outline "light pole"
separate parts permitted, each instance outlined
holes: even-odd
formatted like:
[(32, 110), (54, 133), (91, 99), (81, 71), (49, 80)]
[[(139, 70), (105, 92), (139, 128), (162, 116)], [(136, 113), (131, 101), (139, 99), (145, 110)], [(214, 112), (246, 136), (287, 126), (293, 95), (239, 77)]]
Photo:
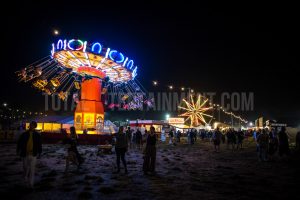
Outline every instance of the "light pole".
[(221, 122), (220, 119), (220, 110), (221, 108), (219, 104), (217, 104), (218, 110), (218, 121)]
[(166, 114), (166, 120), (169, 120), (170, 116), (169, 114)]
[(231, 114), (231, 125), (233, 129), (233, 116), (232, 115), (233, 115), (231, 111), (230, 115)]

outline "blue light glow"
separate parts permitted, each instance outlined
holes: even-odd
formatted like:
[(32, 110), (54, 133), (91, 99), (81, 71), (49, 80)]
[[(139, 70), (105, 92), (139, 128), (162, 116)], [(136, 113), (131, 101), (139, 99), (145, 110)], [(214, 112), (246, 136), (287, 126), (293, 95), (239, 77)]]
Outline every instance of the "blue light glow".
[[(100, 42), (96, 42), (90, 43), (87, 41), (76, 39), (67, 40), (65, 39), (58, 39), (57, 43), (53, 43), (51, 47), (51, 56), (58, 61), (64, 65), (68, 65), (72, 68), (77, 68), (81, 66), (88, 66), (92, 67), (92, 65), (97, 69), (104, 71), (111, 76), (112, 80), (117, 81), (127, 81), (136, 77), (138, 68), (135, 64), (133, 60), (126, 56), (122, 53), (116, 50), (104, 47)], [(61, 57), (62, 55), (65, 55), (68, 57)], [(70, 58), (66, 54), (68, 54), (72, 57)], [(82, 52), (84, 53), (79, 53), (78, 51)]]
[(134, 64), (133, 60), (131, 60), (127, 63), (126, 67), (130, 69), (132, 69), (132, 68)]
[(61, 40), (60, 39), (57, 43), (57, 49), (59, 50), (63, 48), (63, 41)]
[(137, 73), (137, 66), (136, 66), (133, 71), (132, 74), (132, 79), (134, 79), (136, 77)]
[(86, 52), (87, 41), (84, 42), (83, 52)]
[(122, 66), (124, 67), (127, 61), (128, 61), (128, 57), (127, 56)]
[(107, 48), (107, 49), (106, 53), (105, 58), (109, 58), (108, 57), (110, 51), (110, 48)]
[[(115, 50), (111, 50), (109, 54), (109, 58), (117, 63), (122, 63), (124, 60), (124, 55), (121, 53)], [(114, 54), (117, 54), (117, 57), (116, 55), (114, 59), (112, 55)], [(120, 60), (116, 60), (115, 58), (118, 58), (120, 55)]]
[(51, 54), (53, 56), (55, 51), (55, 47), (54, 43), (52, 43), (52, 47)]
[[(102, 50), (102, 45), (99, 43), (97, 42), (93, 44), (92, 47), (91, 51), (95, 53), (100, 54)], [(98, 47), (98, 51), (95, 50), (96, 47)]]
[[(68, 48), (72, 50), (78, 51), (83, 49), (84, 46), (82, 41), (81, 40), (77, 40), (73, 39), (69, 41), (68, 44)], [(80, 45), (80, 47), (76, 48), (76, 49), (72, 47), (71, 43), (72, 45), (73, 41), (74, 43), (75, 41), (79, 43)]]

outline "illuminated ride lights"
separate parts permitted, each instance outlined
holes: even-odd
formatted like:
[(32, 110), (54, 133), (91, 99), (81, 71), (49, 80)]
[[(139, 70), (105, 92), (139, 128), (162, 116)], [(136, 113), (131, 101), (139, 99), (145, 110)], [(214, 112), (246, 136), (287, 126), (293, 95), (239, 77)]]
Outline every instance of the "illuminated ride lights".
[[(51, 55), (37, 61), (25, 68), (17, 72), (20, 81), (27, 82), (31, 82), (34, 87), (49, 95), (57, 93), (59, 98), (67, 101), (69, 93), (73, 93), (73, 99), (77, 104), (74, 119), (74, 124), (77, 129), (82, 130), (90, 128), (97, 130), (97, 133), (102, 132), (104, 119), (104, 106), (102, 102), (110, 109), (116, 107), (130, 110), (141, 109), (143, 105), (152, 106), (153, 99), (148, 100), (146, 96), (146, 91), (136, 79), (138, 67), (134, 63), (134, 61), (122, 53), (114, 49), (105, 47), (100, 42), (88, 42), (77, 39), (65, 40), (60, 40), (52, 44)], [(108, 100), (107, 91), (119, 95)], [(76, 92), (80, 90), (81, 96)], [(111, 103), (116, 101), (120, 103)]]
[(178, 106), (179, 110), (181, 110), (183, 113), (178, 116), (186, 117), (185, 120), (185, 122), (189, 121), (190, 125), (190, 127), (196, 127), (200, 125), (208, 125), (208, 124), (205, 118), (213, 118), (213, 116), (205, 113), (206, 112), (213, 109), (214, 108), (207, 105), (208, 99), (203, 99), (205, 98), (200, 95), (198, 95), (196, 100), (194, 100), (194, 95), (189, 95), (189, 99), (187, 100), (183, 99), (183, 106)]
[(118, 82), (125, 82), (136, 78), (138, 66), (134, 66), (134, 61), (125, 56), (124, 54), (116, 50), (109, 48), (105, 48), (101, 43), (97, 42), (90, 43), (77, 39), (68, 40), (58, 40), (57, 44), (52, 44), (52, 48), (51, 53), (52, 57), (60, 64), (65, 67), (72, 69), (73, 72), (77, 72), (77, 69), (82, 66), (86, 66), (90, 67), (95, 68), (100, 71), (110, 72), (106, 74), (108, 76), (110, 81), (115, 83)]

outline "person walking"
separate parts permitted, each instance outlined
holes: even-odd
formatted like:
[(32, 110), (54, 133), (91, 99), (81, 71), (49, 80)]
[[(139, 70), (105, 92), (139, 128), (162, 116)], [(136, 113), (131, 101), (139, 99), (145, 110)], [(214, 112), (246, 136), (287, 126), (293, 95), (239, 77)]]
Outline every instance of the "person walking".
[(259, 128), (258, 130), (254, 130), (253, 135), (253, 140), (255, 141), (256, 145), (256, 150), (258, 157), (259, 155), (259, 144), (257, 140), (260, 134), (261, 134), (261, 130)]
[(156, 154), (156, 144), (157, 138), (155, 133), (155, 129), (152, 125), (150, 128), (150, 132), (147, 138), (145, 151), (144, 154), (145, 154), (144, 157), (143, 170), (145, 175), (149, 174), (147, 173), (149, 172), (153, 174), (155, 174), (155, 170)]
[(164, 145), (166, 141), (166, 137), (165, 130), (162, 130), (161, 133), (161, 141)]
[(35, 187), (34, 186), (35, 166), (37, 157), (39, 158), (42, 152), (42, 146), (41, 137), (39, 133), (35, 130), (38, 124), (34, 121), (32, 121), (29, 126), (29, 130), (21, 134), (18, 140), (17, 145), (17, 155), (18, 155), (22, 158), (23, 162), (23, 173), (25, 181), (28, 185), (31, 188)]
[(181, 133), (181, 131), (179, 130), (177, 130), (177, 134), (176, 135), (177, 139), (177, 143), (180, 143)]
[(277, 152), (278, 146), (278, 140), (277, 135), (274, 129), (271, 132), (270, 130), (269, 137), (269, 143), (268, 147), (269, 147), (268, 151), (269, 161), (273, 161), (273, 157), (276, 152)]
[(289, 143), (288, 139), (288, 135), (287, 135), (285, 127), (282, 127), (281, 130), (278, 135), (279, 137), (279, 154), (281, 157), (285, 155), (287, 156), (290, 155)]
[(135, 135), (137, 136), (135, 136), (137, 149), (139, 149), (140, 150), (142, 146), (142, 134), (140, 130), (139, 129), (138, 127)]
[(195, 143), (196, 143), (198, 136), (198, 131), (199, 130), (195, 129), (195, 133), (194, 137)]
[(131, 133), (132, 131), (132, 136), (131, 141), (132, 149), (136, 149), (136, 130), (133, 130), (132, 128)]
[(222, 136), (222, 134), (219, 130), (219, 128), (217, 128), (213, 135), (213, 139), (214, 147), (216, 152), (220, 152), (220, 144)]
[(202, 142), (204, 140), (205, 136), (205, 130), (202, 130), (201, 132), (201, 136)]
[(80, 154), (77, 148), (78, 144), (78, 136), (76, 132), (76, 130), (74, 126), (70, 127), (70, 137), (72, 141), (71, 140), (73, 150), (76, 154), (77, 159), (79, 163), (80, 166), (84, 161), (83, 157)]
[(222, 133), (222, 137), (221, 138), (222, 144), (225, 144), (226, 136), (224, 130)]
[(116, 138), (115, 149), (117, 161), (117, 171), (114, 173), (119, 173), (120, 171), (120, 159), (121, 159), (124, 166), (125, 171), (126, 175), (128, 172), (125, 157), (125, 153), (127, 152), (128, 148), (128, 138), (124, 132), (124, 127), (120, 125), (118, 133), (116, 133), (115, 140)]
[(259, 160), (262, 161), (267, 161), (267, 153), (268, 149), (269, 135), (268, 135), (266, 130), (264, 129), (263, 129), (261, 134), (257, 137), (257, 141), (259, 146)]
[(132, 148), (132, 132), (130, 127), (127, 127), (126, 133), (128, 145), (131, 150)]
[(236, 147), (237, 151), (238, 149), (242, 149), (243, 147), (244, 134), (242, 130), (240, 129), (237, 133), (237, 145)]
[(296, 138), (296, 151), (298, 151), (299, 153), (300, 149), (300, 130), (298, 133), (297, 131)]
[(77, 148), (78, 140), (78, 136), (77, 136), (75, 127), (70, 127), (70, 136), (68, 137), (67, 133), (65, 133), (65, 137), (63, 140), (63, 144), (67, 145), (68, 146), (67, 149), (66, 163), (65, 172), (66, 174), (68, 172), (70, 163), (75, 163), (73, 164), (77, 165), (77, 170), (79, 170), (79, 168), (84, 161), (83, 157), (80, 154)]
[(172, 128), (169, 133), (169, 144), (172, 145), (173, 145), (173, 141), (174, 133)]

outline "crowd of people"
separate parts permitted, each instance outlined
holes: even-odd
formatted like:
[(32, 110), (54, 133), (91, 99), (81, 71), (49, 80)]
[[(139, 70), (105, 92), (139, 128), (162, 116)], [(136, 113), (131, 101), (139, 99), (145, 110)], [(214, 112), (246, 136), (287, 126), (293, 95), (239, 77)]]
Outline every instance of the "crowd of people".
[[(193, 145), (197, 140), (197, 138), (201, 138), (202, 141), (207, 140), (213, 144), (215, 152), (220, 152), (220, 144), (227, 144), (227, 149), (238, 150), (243, 148), (243, 142), (245, 137), (252, 137), (256, 144), (256, 149), (259, 161), (271, 161), (274, 159), (274, 155), (278, 152), (279, 156), (282, 157), (290, 155), (289, 141), (289, 137), (284, 127), (279, 131), (272, 129), (262, 129), (251, 131), (246, 131), (230, 129), (223, 130), (221, 131), (218, 127), (214, 130), (204, 130), (188, 129), (184, 134), (179, 130), (172, 129), (168, 132), (169, 144), (174, 145), (182, 143), (181, 137), (186, 136), (188, 144)], [(113, 144), (115, 148), (117, 169), (114, 173), (120, 173), (121, 167), (120, 165), (122, 160), (125, 173), (128, 173), (126, 158), (126, 152), (130, 149), (136, 149), (143, 153), (143, 171), (145, 175), (151, 174), (155, 174), (156, 152), (156, 147), (158, 140), (158, 136), (153, 126), (151, 126), (149, 131), (145, 130), (142, 132), (140, 128), (135, 128), (133, 131), (129, 126), (125, 131), (123, 126), (120, 126), (118, 131), (114, 136)], [(22, 158), (23, 164), (24, 178), (29, 187), (34, 187), (34, 178), (36, 159), (39, 158), (42, 152), (42, 144), (40, 134), (36, 131), (37, 123), (33, 121), (31, 122), (28, 130), (26, 131), (19, 137), (17, 145), (17, 154)], [(79, 168), (84, 161), (77, 148), (78, 142), (78, 137), (75, 128), (71, 126), (70, 130), (70, 134), (65, 133), (65, 137), (61, 144), (66, 145), (66, 165), (65, 172), (68, 172), (70, 163), (75, 164)], [(296, 151), (300, 151), (300, 132), (298, 132), (296, 138)], [(166, 133), (162, 130), (161, 137), (161, 141), (162, 143), (166, 142)]]
[[(139, 150), (144, 149), (142, 150), (144, 160), (143, 165), (143, 170), (145, 175), (155, 175), (156, 151), (156, 147), (157, 137), (154, 127), (150, 127), (150, 131), (145, 131), (143, 135), (139, 128), (134, 132), (128, 127), (126, 131), (125, 131), (123, 126), (120, 126), (118, 132), (114, 136), (113, 144), (114, 144), (116, 156), (117, 170), (113, 173), (120, 173), (121, 168), (120, 164), (121, 160), (126, 174), (128, 173), (127, 165), (125, 156), (129, 148), (135, 148)], [(23, 164), (23, 176), (27, 186), (30, 188), (34, 188), (34, 181), (36, 160), (41, 157), (42, 149), (41, 135), (36, 131), (37, 123), (33, 121), (30, 124), (29, 129), (20, 135), (17, 144), (17, 155), (21, 157)], [(84, 159), (79, 152), (77, 148), (78, 144), (78, 137), (76, 133), (75, 127), (70, 127), (70, 134), (64, 133), (65, 137), (61, 143), (66, 146), (66, 163), (65, 172), (67, 173), (69, 169), (71, 163), (76, 165), (78, 170), (84, 161)], [(143, 149), (143, 144), (146, 146)]]
[[(278, 153), (280, 157), (287, 156), (290, 154), (289, 142), (289, 138), (285, 128), (283, 126), (279, 132), (275, 129), (265, 129), (254, 131), (253, 136), (254, 140), (256, 141), (258, 157), (260, 161), (272, 161), (275, 154), (278, 152)], [(296, 139), (296, 144), (299, 143), (299, 138), (297, 141), (297, 137), (300, 135), (298, 131), (298, 133)], [(295, 147), (298, 148), (300, 147)]]

